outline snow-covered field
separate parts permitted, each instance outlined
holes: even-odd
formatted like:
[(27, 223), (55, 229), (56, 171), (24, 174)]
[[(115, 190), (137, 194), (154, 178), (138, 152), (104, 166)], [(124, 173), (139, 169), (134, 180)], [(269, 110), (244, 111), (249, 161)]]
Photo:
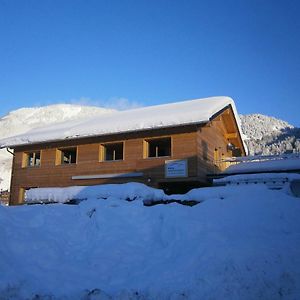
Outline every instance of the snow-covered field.
[(138, 184), (132, 185), (115, 185), (114, 194), (107, 193), (112, 187), (103, 187), (97, 191), (78, 191), (88, 199), (77, 205), (54, 204), (50, 205), (35, 205), (15, 207), (0, 207), (0, 299), (149, 299), (300, 299), (300, 199), (292, 196), (287, 187), (281, 190), (268, 190), (265, 185), (234, 186), (209, 188), (193, 190), (185, 197), (204, 201), (192, 207), (177, 204), (159, 205), (149, 207), (143, 206), (143, 200), (163, 196), (161, 191), (149, 190)]

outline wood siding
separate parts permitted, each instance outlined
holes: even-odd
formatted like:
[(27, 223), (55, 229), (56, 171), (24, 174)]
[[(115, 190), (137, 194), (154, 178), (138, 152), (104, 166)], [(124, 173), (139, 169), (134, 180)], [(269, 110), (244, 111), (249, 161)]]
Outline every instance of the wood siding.
[(217, 115), (208, 123), (203, 127), (199, 128), (197, 132), (197, 163), (198, 177), (201, 178), (207, 174), (214, 174), (224, 170), (228, 167), (225, 163), (219, 161), (228, 157), (232, 157), (232, 151), (228, 150), (228, 143), (231, 143), (241, 150), (241, 155), (246, 155), (234, 116), (232, 109), (230, 107), (221, 112)]
[[(77, 164), (56, 164), (57, 158), (57, 147), (41, 148), (41, 165), (37, 167), (22, 167), (23, 157), (23, 151), (16, 150), (15, 154), (13, 170), (11, 196), (11, 204), (19, 204), (23, 196), (18, 194), (22, 193), (22, 189), (27, 189), (33, 187), (62, 187), (76, 185), (93, 185), (107, 183), (117, 183), (134, 181), (146, 183), (156, 187), (159, 181), (164, 179), (165, 169), (165, 161), (171, 159), (188, 159), (188, 173), (189, 177), (197, 177), (197, 156), (196, 137), (197, 133), (196, 130), (194, 132), (174, 134), (171, 135), (171, 141), (172, 155), (168, 157), (148, 158), (143, 158), (144, 148), (143, 150), (144, 138), (122, 139), (114, 142), (124, 142), (124, 159), (120, 161), (100, 161), (99, 151), (102, 142), (79, 145), (77, 145)], [(91, 179), (75, 180), (71, 176), (123, 173), (132, 173), (135, 172), (142, 172), (143, 176), (130, 179), (124, 178)]]

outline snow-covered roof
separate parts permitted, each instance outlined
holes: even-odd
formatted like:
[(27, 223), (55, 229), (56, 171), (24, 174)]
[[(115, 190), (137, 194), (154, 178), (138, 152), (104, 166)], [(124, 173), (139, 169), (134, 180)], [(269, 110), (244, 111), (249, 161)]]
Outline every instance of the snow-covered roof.
[(217, 113), (231, 104), (240, 132), (240, 123), (234, 102), (230, 97), (220, 96), (179, 102), (139, 108), (125, 111), (118, 111), (107, 114), (80, 120), (65, 122), (41, 128), (35, 129), (23, 134), (0, 140), (0, 148), (54, 141), (112, 134), (138, 131), (171, 127), (194, 124), (206, 123)]

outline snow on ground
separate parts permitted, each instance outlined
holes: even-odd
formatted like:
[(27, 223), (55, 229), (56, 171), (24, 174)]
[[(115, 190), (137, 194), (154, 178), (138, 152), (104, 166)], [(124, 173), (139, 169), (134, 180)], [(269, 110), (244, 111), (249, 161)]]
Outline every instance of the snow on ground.
[[(287, 189), (277, 190), (269, 190), (263, 185), (218, 187), (192, 190), (188, 196), (206, 200), (192, 207), (177, 204), (159, 205), (149, 207), (143, 206), (143, 197), (139, 197), (143, 186), (129, 185), (116, 186), (116, 191), (124, 190), (124, 198), (117, 192), (105, 200), (95, 199), (91, 192), (88, 200), (76, 205), (53, 204), (49, 205), (31, 205), (15, 207), (0, 207), (0, 291), (1, 299), (148, 299), (299, 299), (300, 291), (300, 203), (299, 198), (292, 197)], [(145, 197), (162, 194), (159, 190), (151, 194), (145, 187)], [(132, 199), (136, 196), (134, 201), (124, 201), (129, 195)]]
[(222, 186), (227, 185), (244, 185), (244, 184), (248, 185), (264, 184), (267, 188), (272, 189), (289, 189), (291, 194), (297, 197), (300, 197), (300, 174), (294, 173), (259, 173), (255, 174), (243, 174), (226, 176), (222, 178), (214, 179), (214, 185)]
[[(51, 202), (66, 203), (72, 200), (76, 200), (80, 201), (90, 199), (100, 199), (104, 200), (117, 199), (129, 201), (133, 201), (137, 200), (146, 203), (152, 202), (153, 203), (160, 201), (166, 202), (169, 200), (192, 201), (201, 202), (213, 197), (218, 198), (222, 198), (225, 191), (220, 189), (204, 188), (192, 190), (183, 195), (175, 194), (177, 195), (166, 195), (163, 190), (152, 188), (140, 183), (131, 183), (117, 184), (107, 184), (95, 186), (74, 186), (62, 188), (59, 187), (55, 188), (33, 188), (27, 191), (26, 190), (25, 200), (27, 204), (38, 203), (47, 203)], [(293, 179), (300, 179), (300, 174), (292, 174), (294, 175), (284, 174)], [(231, 193), (230, 188), (225, 193)]]
[(291, 158), (280, 158), (280, 157), (276, 159), (263, 160), (263, 156), (261, 156), (262, 160), (258, 161), (256, 161), (242, 162), (237, 164), (233, 164), (226, 169), (223, 173), (226, 174), (231, 174), (263, 172), (277, 171), (281, 171), (281, 172), (285, 171), (300, 170), (300, 155), (296, 155), (299, 157)]
[(163, 191), (158, 189), (152, 188), (140, 183), (127, 183), (123, 184), (108, 184), (92, 186), (74, 186), (62, 188), (32, 188), (26, 192), (25, 200), (27, 203), (46, 202), (57, 202), (64, 203), (70, 200), (84, 200), (92, 198), (99, 199), (105, 199), (110, 198), (117, 199), (121, 199), (129, 201), (148, 199), (151, 200), (159, 200), (165, 198), (166, 196)]
[(232, 175), (228, 176), (218, 179), (214, 179), (214, 183), (218, 184), (227, 183), (225, 182), (237, 183), (241, 181), (247, 181), (259, 182), (263, 183), (265, 180), (265, 182), (269, 180), (285, 180), (286, 184), (294, 180), (300, 180), (300, 174), (296, 173), (287, 173), (281, 172), (283, 173), (264, 173), (244, 174)]

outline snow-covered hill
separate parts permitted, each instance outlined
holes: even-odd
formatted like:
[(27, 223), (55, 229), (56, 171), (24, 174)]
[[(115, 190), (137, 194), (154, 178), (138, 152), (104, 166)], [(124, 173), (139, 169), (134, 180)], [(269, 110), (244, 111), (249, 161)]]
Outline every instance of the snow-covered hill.
[(53, 105), (41, 107), (27, 108), (22, 108), (11, 112), (7, 115), (1, 118), (0, 120), (1, 138), (23, 133), (31, 129), (43, 126), (48, 124), (65, 121), (77, 118), (82, 118), (99, 114), (108, 113), (114, 110), (91, 106), (86, 106), (66, 104), (56, 104), (58, 105)]
[[(284, 121), (263, 115), (257, 114), (241, 115), (243, 133), (248, 136), (247, 144), (251, 154), (278, 154), (290, 151), (300, 151), (300, 129), (296, 128)], [(113, 110), (97, 107), (63, 104), (59, 104), (42, 107), (32, 108), (22, 108), (11, 112), (0, 119), (0, 138), (3, 138), (27, 132), (31, 129), (59, 122), (101, 114), (111, 113)], [(10, 154), (5, 150), (0, 150), (0, 189), (5, 190), (9, 188), (12, 159)]]
[[(29, 108), (22, 108), (11, 112), (0, 119), (0, 138), (4, 138), (15, 135), (24, 133), (34, 128), (41, 127), (46, 125), (80, 118), (84, 118), (88, 116), (92, 116), (100, 114), (106, 114), (111, 112), (114, 110), (97, 107), (65, 104), (60, 104), (56, 105), (52, 105), (43, 107)], [(8, 153), (4, 148), (0, 152), (0, 189), (5, 190), (9, 188), (12, 159), (12, 155)]]
[(247, 115), (240, 115), (242, 123), (242, 128), (243, 132), (249, 139), (245, 141), (249, 149), (250, 155), (260, 155), (279, 154), (291, 152), (300, 152), (300, 129), (295, 127), (287, 122), (271, 117), (265, 115), (257, 114), (251, 114)]

